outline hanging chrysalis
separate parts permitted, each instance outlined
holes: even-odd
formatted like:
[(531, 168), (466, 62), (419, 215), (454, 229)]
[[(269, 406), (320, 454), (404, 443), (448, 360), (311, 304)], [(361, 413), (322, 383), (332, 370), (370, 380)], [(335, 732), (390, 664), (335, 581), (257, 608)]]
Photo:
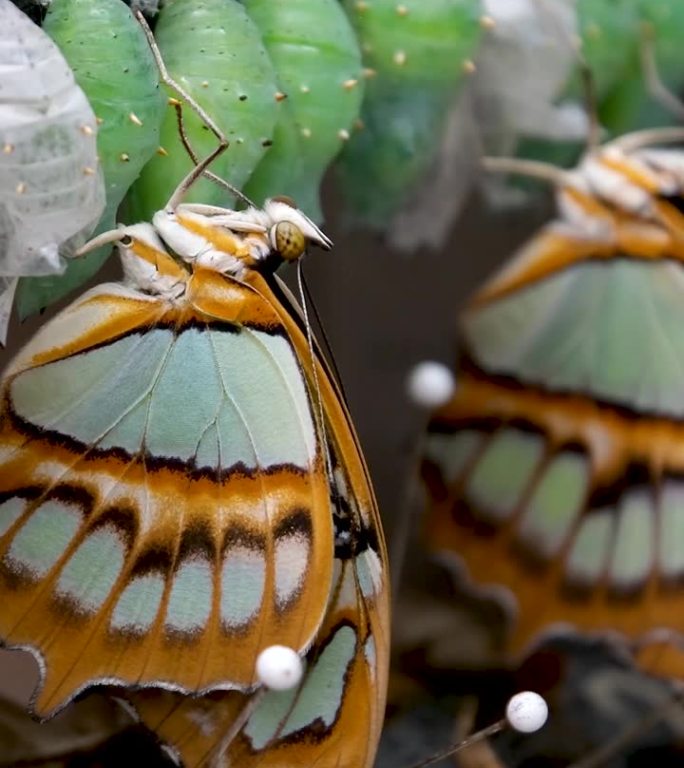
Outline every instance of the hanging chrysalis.
[[(58, 45), (72, 68), (77, 81), (86, 93), (98, 119), (98, 151), (106, 183), (106, 208), (95, 232), (107, 231), (115, 225), (117, 210), (126, 192), (157, 148), (164, 101), (159, 85), (157, 69), (142, 30), (130, 11), (120, 0), (53, 0), (44, 21), (44, 29)], [(26, 317), (64, 296), (87, 280), (100, 268), (111, 251), (108, 246), (70, 262), (64, 275), (25, 280), (20, 283), (17, 299), (20, 315)]]
[[(216, 122), (230, 142), (230, 149), (212, 166), (212, 170), (239, 188), (243, 186), (271, 142), (278, 111), (276, 76), (258, 30), (241, 3), (234, 0), (200, 0), (190, 3), (183, 0), (167, 0), (158, 17), (155, 36), (170, 75), (191, 94)], [(178, 183), (192, 167), (192, 162), (180, 141), (176, 111), (170, 105), (165, 111), (160, 141), (165, 152), (151, 160), (132, 189), (129, 199), (132, 218), (145, 220), (164, 205)], [(206, 156), (215, 146), (215, 139), (196, 115), (189, 112), (183, 115), (188, 140), (199, 157)], [(188, 195), (190, 200), (210, 204), (226, 204), (226, 191), (204, 179), (196, 184)]]
[[(579, 0), (576, 5), (578, 32), (583, 60), (591, 73), (599, 122), (608, 136), (617, 136), (636, 129), (660, 126), (672, 121), (672, 112), (655, 102), (642, 56), (646, 35), (651, 38), (657, 71), (671, 91), (677, 93), (684, 85), (684, 60), (681, 55), (681, 41), (684, 36), (684, 4), (674, 0)], [(521, 143), (519, 155), (566, 165), (577, 160), (584, 143), (562, 146), (549, 143)], [(578, 56), (574, 74), (564, 91), (578, 100), (585, 100), (585, 86), (579, 68)], [(511, 146), (488, 147), (489, 152), (511, 153)]]
[(360, 109), (363, 90), (361, 55), (354, 32), (338, 2), (334, 0), (243, 0), (248, 12), (261, 31), (264, 44), (276, 69), (279, 86), (284, 98), (272, 146), (257, 167), (244, 191), (258, 203), (275, 194), (286, 194), (295, 199), (299, 207), (316, 220), (321, 218), (318, 190), (325, 169), (349, 137)]
[(86, 97), (74, 80), (72, 71), (57, 47), (48, 36), (8, 0), (0, 0), (0, 274), (1, 287), (0, 341), (4, 341), (17, 276), (57, 273), (63, 268), (59, 252), (61, 246), (79, 234), (86, 236), (100, 217), (104, 204), (104, 189), (97, 158), (95, 117)]
[(344, 5), (360, 39), (366, 65), (371, 69), (362, 115), (363, 129), (354, 135), (341, 157), (339, 175), (352, 219), (377, 228), (385, 228), (388, 219), (402, 203), (433, 160), (450, 106), (467, 71), (472, 68), (472, 59), (480, 38), (481, 0), (427, 0), (399, 3), (395, 0), (344, 1)]

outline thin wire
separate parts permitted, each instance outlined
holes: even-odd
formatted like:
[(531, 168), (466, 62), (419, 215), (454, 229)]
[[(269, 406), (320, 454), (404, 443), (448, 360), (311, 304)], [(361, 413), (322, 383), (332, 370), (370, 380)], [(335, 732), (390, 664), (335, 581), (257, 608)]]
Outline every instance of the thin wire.
[(410, 766), (410, 768), (426, 768), (457, 753), (502, 731), (507, 725), (507, 721), (502, 719), (476, 733), (421, 762)]

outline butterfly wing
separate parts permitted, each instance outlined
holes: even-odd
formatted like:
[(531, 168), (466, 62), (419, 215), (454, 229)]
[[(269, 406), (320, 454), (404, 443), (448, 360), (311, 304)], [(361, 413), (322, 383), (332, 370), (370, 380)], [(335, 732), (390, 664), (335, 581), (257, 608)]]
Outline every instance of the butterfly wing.
[(552, 225), (541, 233), (475, 297), (462, 319), (465, 348), (459, 390), (451, 403), (435, 415), (430, 426), (423, 469), (432, 502), (428, 530), (432, 549), (448, 555), (457, 554), (476, 584), (507, 586), (518, 605), (510, 648), (518, 652), (545, 628), (564, 622), (584, 630), (617, 630), (633, 640), (661, 627), (684, 631), (678, 610), (684, 562), (684, 458), (681, 419), (684, 414), (684, 336), (684, 272), (681, 265), (681, 216), (672, 205), (658, 201), (665, 215), (662, 224), (615, 216), (612, 237), (591, 237), (572, 230), (567, 223)]
[[(40, 660), (44, 680), (34, 708), (42, 715), (49, 714), (86, 686), (105, 681), (124, 685), (153, 683), (184, 691), (252, 687), (256, 655), (266, 646), (280, 642), (305, 653), (325, 616), (333, 569), (333, 529), (328, 479), (305, 380), (287, 329), (268, 301), (251, 287), (201, 270), (187, 280), (186, 296), (174, 302), (112, 284), (93, 290), (47, 325), (11, 365), (3, 381), (0, 496), (0, 635), (7, 645), (29, 648)], [(168, 257), (167, 271), (180, 270)]]
[[(353, 428), (341, 398), (323, 363), (316, 364), (315, 383), (321, 398), (331, 466), (335, 549), (334, 574), (326, 617), (306, 660), (306, 671), (300, 686), (287, 692), (261, 691), (251, 695), (234, 692), (218, 692), (199, 699), (156, 690), (126, 694), (143, 721), (171, 746), (187, 768), (212, 762), (231, 767), (313, 765), (319, 768), (368, 768), (373, 763), (383, 718), (389, 654), (389, 605), (386, 552), (375, 500)], [(313, 386), (314, 370), (305, 338), (292, 314), (279, 302), (288, 300), (275, 285), (278, 296), (257, 272), (250, 276), (251, 285), (276, 309), (297, 351), (307, 379)]]

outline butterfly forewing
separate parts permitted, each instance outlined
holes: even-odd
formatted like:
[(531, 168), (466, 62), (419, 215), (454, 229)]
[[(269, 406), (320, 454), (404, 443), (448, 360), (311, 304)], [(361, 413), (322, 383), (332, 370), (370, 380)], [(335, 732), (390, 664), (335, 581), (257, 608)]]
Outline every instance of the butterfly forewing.
[(306, 651), (323, 619), (332, 579), (333, 531), (329, 489), (319, 431), (315, 424), (306, 382), (289, 332), (267, 299), (249, 286), (198, 268), (187, 280), (186, 294), (175, 302), (118, 286), (102, 286), (78, 301), (47, 326), (12, 365), (3, 382), (2, 461), (0, 468), (0, 585), (3, 595), (0, 631), (7, 645), (28, 647), (42, 659), (44, 681), (35, 706), (42, 715), (54, 710), (85, 686), (101, 680), (132, 684), (157, 683), (184, 691), (253, 686), (255, 656), (274, 642)]

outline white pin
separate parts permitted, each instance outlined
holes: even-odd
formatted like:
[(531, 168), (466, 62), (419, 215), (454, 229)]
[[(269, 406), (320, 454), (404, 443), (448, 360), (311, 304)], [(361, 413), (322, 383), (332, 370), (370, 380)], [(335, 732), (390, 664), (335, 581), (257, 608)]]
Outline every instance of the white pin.
[(407, 384), (407, 389), (410, 399), (417, 405), (424, 408), (434, 408), (446, 404), (454, 394), (456, 385), (454, 376), (451, 370), (441, 362), (433, 361), (423, 361), (414, 366), (408, 377)]
[(288, 690), (296, 686), (302, 678), (303, 672), (303, 666), (301, 658), (292, 648), (280, 645), (266, 647), (259, 655), (256, 662), (256, 671), (258, 679), (267, 687), (274, 690)]
[(543, 697), (533, 691), (524, 691), (512, 696), (506, 707), (506, 717), (509, 724), (514, 730), (523, 733), (533, 733), (542, 728), (548, 717), (548, 706)]

